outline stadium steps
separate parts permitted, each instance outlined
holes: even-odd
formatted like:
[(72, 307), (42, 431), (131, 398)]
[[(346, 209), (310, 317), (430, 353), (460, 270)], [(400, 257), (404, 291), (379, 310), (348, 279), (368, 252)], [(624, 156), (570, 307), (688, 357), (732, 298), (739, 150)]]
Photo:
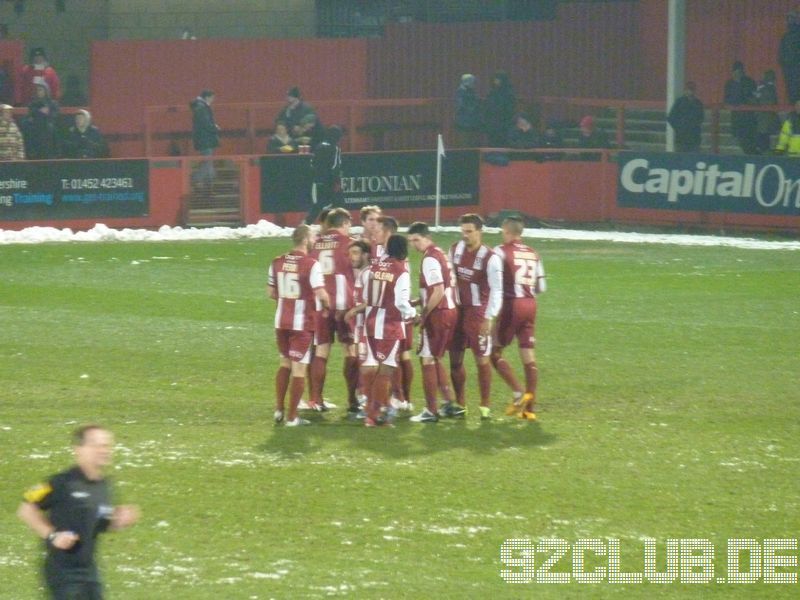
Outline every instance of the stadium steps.
[(190, 227), (239, 226), (243, 224), (241, 207), (242, 203), (240, 184), (240, 174), (238, 168), (226, 161), (215, 161), (215, 178), (210, 184), (192, 182), (191, 191), (185, 199), (185, 210), (184, 221), (185, 225)]
[[(638, 109), (625, 111), (625, 149), (637, 151), (656, 152), (664, 152), (666, 145), (666, 115), (663, 111)], [(729, 111), (722, 111), (720, 118), (720, 154), (741, 155), (741, 150), (731, 131)], [(608, 110), (596, 117), (596, 124), (605, 130), (613, 138), (616, 127), (616, 115), (614, 110)], [(711, 152), (711, 111), (706, 111), (702, 132), (701, 152)], [(577, 136), (577, 129), (573, 135), (568, 135), (567, 140), (574, 140)]]

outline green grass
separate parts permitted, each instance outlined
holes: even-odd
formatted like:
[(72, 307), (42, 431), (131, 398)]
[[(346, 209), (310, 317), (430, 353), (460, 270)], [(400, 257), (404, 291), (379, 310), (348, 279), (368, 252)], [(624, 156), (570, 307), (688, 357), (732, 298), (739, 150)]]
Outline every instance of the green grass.
[[(510, 585), (501, 578), (500, 546), (508, 538), (620, 539), (623, 571), (642, 571), (643, 537), (656, 538), (662, 566), (666, 538), (708, 538), (716, 545), (715, 576), (726, 575), (725, 545), (727, 538), (799, 538), (798, 477), (800, 473), (800, 303), (800, 261), (796, 252), (578, 242), (533, 242), (544, 257), (550, 291), (541, 297), (537, 327), (541, 422), (534, 425), (499, 417), (484, 425), (473, 412), (465, 421), (419, 426), (401, 420), (395, 430), (369, 430), (344, 421), (339, 410), (298, 431), (271, 426), (273, 378), (277, 360), (272, 329), (273, 304), (263, 293), (267, 262), (286, 247), (286, 240), (261, 241), (0, 246), (0, 598), (39, 598), (38, 542), (13, 515), (24, 488), (71, 463), (68, 434), (77, 422), (100, 421), (114, 430), (119, 445), (113, 474), (117, 501), (140, 504), (144, 519), (134, 530), (104, 536), (99, 553), (110, 597), (123, 599), (356, 598), (697, 597), (796, 597), (797, 585), (611, 585)], [(326, 395), (343, 406), (339, 351), (335, 351)], [(498, 410), (508, 394), (498, 378), (492, 393)], [(570, 571), (569, 554), (553, 570)], [(415, 401), (421, 399), (419, 373), (415, 374)], [(470, 390), (477, 388), (469, 356)], [(590, 566), (606, 564), (590, 555)]]

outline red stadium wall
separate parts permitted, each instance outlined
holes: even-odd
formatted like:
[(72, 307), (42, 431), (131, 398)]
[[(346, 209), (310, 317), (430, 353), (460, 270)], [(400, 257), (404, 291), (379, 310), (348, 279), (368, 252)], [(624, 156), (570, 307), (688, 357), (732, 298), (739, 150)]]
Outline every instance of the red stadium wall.
[(17, 84), (17, 78), (18, 72), (25, 63), (25, 45), (23, 41), (13, 40), (2, 40), (0, 43), (0, 68), (4, 69), (10, 78), (10, 88), (4, 91), (7, 97), (3, 100), (10, 104), (14, 104), (14, 91)]
[[(130, 138), (142, 134), (144, 106), (167, 105), (185, 106), (204, 88), (215, 90), (218, 103), (235, 103), (281, 101), (290, 87), (297, 85), (309, 100), (363, 98), (367, 92), (366, 78), (367, 44), (365, 40), (298, 39), (294, 40), (219, 40), (111, 41), (93, 42), (91, 53), (91, 88), (92, 108), (96, 121), (105, 132), (128, 134), (128, 142), (123, 148), (126, 153), (136, 150), (142, 154), (142, 141)], [(190, 116), (183, 113), (183, 129), (191, 128)], [(270, 123), (275, 115), (268, 115)]]

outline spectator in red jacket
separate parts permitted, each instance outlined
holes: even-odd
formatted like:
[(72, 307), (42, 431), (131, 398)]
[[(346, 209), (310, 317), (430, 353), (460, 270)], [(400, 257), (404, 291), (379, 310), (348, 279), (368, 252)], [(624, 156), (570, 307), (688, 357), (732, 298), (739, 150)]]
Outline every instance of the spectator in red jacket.
[(36, 95), (35, 85), (41, 83), (46, 83), (48, 87), (51, 98), (57, 101), (61, 96), (60, 83), (59, 78), (54, 68), (49, 65), (46, 53), (42, 47), (31, 49), (29, 64), (23, 66), (20, 72), (17, 87), (17, 96), (16, 101), (17, 105), (27, 106), (33, 101)]

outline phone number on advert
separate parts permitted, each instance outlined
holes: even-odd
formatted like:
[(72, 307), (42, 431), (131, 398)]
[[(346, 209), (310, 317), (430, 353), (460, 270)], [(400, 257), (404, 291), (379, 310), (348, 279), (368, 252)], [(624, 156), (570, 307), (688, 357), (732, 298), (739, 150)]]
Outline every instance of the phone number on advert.
[(134, 188), (133, 178), (127, 177), (116, 178), (112, 177), (110, 178), (94, 178), (72, 179), (61, 179), (62, 190), (108, 189)]

